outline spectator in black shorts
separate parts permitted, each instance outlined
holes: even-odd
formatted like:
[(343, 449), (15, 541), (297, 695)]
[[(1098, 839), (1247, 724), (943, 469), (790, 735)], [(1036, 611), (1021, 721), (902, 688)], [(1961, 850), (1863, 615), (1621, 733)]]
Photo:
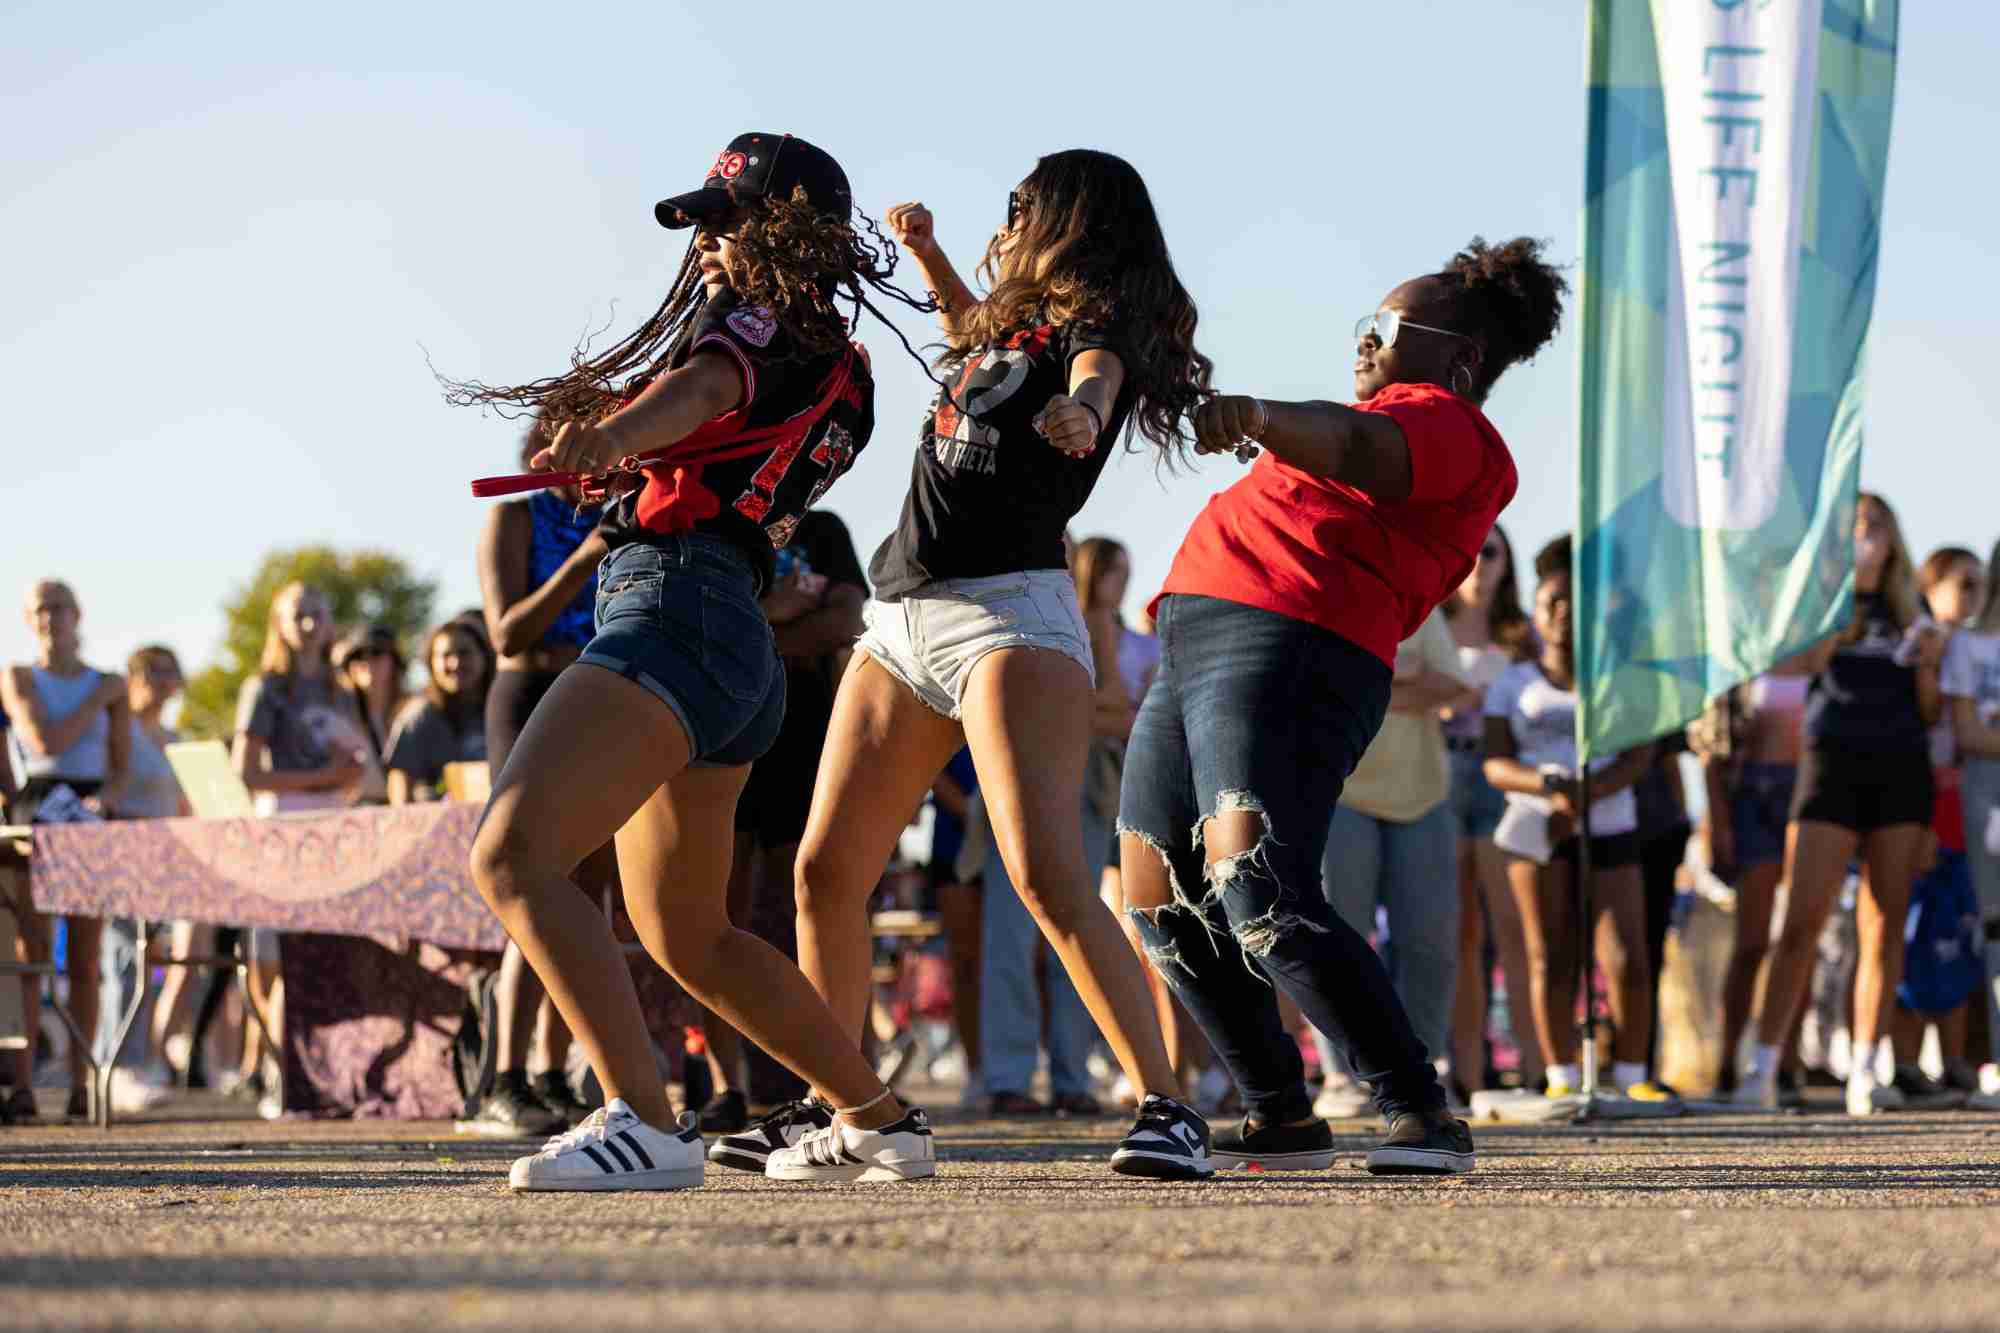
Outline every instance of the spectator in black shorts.
[[(734, 922), (796, 959), (794, 866), (807, 819), (839, 675), (862, 628), (861, 608), (868, 596), (867, 580), (844, 522), (827, 510), (808, 510), (778, 555), (777, 577), (762, 603), (787, 673), (784, 723), (771, 750), (756, 762), (737, 807), (735, 852), (729, 889), (729, 914)], [(706, 1134), (735, 1134), (747, 1128), (752, 1107), (767, 1108), (799, 1100), (806, 1092), (804, 1083), (711, 1012), (702, 1019), (713, 1096), (701, 1113), (700, 1128)]]
[(1865, 864), (1864, 888), (1855, 912), (1859, 938), (1847, 1107), (1852, 1116), (1901, 1107), (1903, 1095), (1873, 1068), (1902, 970), (1905, 914), (1932, 813), (1934, 788), (1927, 729), (1943, 715), (1939, 668), (1945, 639), (1922, 620), (1915, 570), (1893, 511), (1878, 495), (1862, 494), (1854, 517), (1855, 611), (1850, 625), (1804, 656), (1813, 676), (1806, 703), (1804, 746), (1788, 832), (1785, 871), (1790, 897), (1780, 938), (1771, 954), (1757, 1047), (1742, 1090), (1761, 1105), (1775, 1105), (1779, 1049), (1807, 997), (1819, 938), (1854, 860)]

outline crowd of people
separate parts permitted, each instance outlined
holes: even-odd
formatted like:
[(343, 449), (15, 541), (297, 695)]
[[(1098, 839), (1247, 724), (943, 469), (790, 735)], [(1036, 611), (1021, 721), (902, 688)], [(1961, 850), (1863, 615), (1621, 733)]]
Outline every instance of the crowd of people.
[[(1917, 566), (1881, 497), (1857, 501), (1853, 623), (1721, 699), (1694, 726), (1578, 770), (1570, 540), (1558, 537), (1522, 566), (1497, 518), (1515, 492), (1514, 464), (1481, 407), (1500, 376), (1554, 335), (1565, 288), (1532, 241), (1480, 242), (1389, 293), (1358, 327), (1354, 406), (1216, 394), (1143, 180), (1119, 158), (1079, 151), (1044, 157), (1010, 196), (978, 298), (944, 255), (921, 203), (892, 209), (888, 226), (921, 271), (949, 350), (900, 521), (867, 565), (823, 498), (873, 431), (870, 365), (832, 301), (893, 295), (893, 250), (858, 220), (834, 160), (791, 136), (744, 135), (657, 218), (696, 237), (664, 305), (637, 334), (565, 374), (519, 386), (458, 385), (461, 398), (531, 409), (515, 498), (492, 508), (477, 553), (483, 603), (407, 645), (380, 626), (338, 635), (324, 591), (294, 583), (274, 597), (260, 667), (242, 687), (231, 755), (260, 812), (448, 799), (468, 766), (492, 775), (470, 871), (512, 940), (497, 970), (494, 1075), (465, 1116), (470, 1131), (555, 1138), (511, 1173), (515, 1189), (669, 1188), (699, 1182), (703, 1160), (789, 1179), (912, 1179), (934, 1169), (929, 1119), (885, 1084), (865, 1048), (875, 955), (868, 906), (916, 810), (931, 807), (924, 907), (939, 918), (968, 1106), (998, 1116), (1136, 1114), (1111, 1163), (1134, 1176), (1198, 1178), (1220, 1164), (1312, 1169), (1333, 1158), (1325, 1118), (1378, 1111), (1390, 1130), (1368, 1165), (1381, 1173), (1471, 1170), (1473, 1141), (1455, 1112), (1505, 1079), (1558, 1102), (1583, 1090), (1579, 958), (1595, 956), (1609, 1012), (1608, 1094), (1661, 1108), (1682, 1098), (1659, 1073), (1659, 986), (1676, 899), (1700, 878), (1734, 890), (1736, 942), (1716, 1008), (1721, 1096), (1772, 1109), (1802, 1097), (1801, 1029), (1823, 936), (1852, 888), (1855, 958), (1840, 1075), (1852, 1114), (1948, 1102), (2000, 1110), (2000, 594), (1974, 551), (1946, 546)], [(9, 821), (155, 817), (187, 812), (162, 756), (180, 667), (165, 648), (141, 649), (122, 676), (84, 665), (73, 590), (46, 580), (28, 592), (37, 657), (0, 675), (11, 749)], [(177, 1077), (264, 1094), (285, 1010), (275, 934), (183, 925), (176, 951), (241, 948), (249, 1002), (168, 967), (144, 1039)], [(1067, 532), (1120, 437), (1252, 465), (1196, 519), (1158, 599), (1132, 613), (1131, 558), (1115, 539)], [(603, 902), (619, 891), (644, 946), (702, 1005), (703, 1097), (679, 1120)], [(88, 1031), (148, 972), (119, 923), (67, 921), (67, 1003)], [(25, 957), (47, 958), (52, 938), (13, 871), (7, 885)], [(34, 1115), (32, 1050), (9, 1073), (8, 1117)], [(571, 1040), (582, 1045), (603, 1105), (567, 1076)], [(1927, 1027), (1937, 1028), (1942, 1079), (1919, 1067)], [(414, 646), (425, 685), (406, 697)]]

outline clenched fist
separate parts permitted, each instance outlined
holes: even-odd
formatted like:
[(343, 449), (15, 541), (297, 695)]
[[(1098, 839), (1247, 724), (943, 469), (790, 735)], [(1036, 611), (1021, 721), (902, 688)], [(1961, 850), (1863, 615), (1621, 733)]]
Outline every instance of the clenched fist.
[(1101, 424), (1094, 408), (1066, 394), (1058, 394), (1050, 399), (1042, 411), (1034, 420), (1035, 429), (1056, 448), (1075, 457), (1087, 456), (1096, 445)]
[(1268, 414), (1260, 399), (1239, 395), (1225, 395), (1212, 398), (1196, 409), (1193, 419), (1196, 436), (1195, 449), (1198, 454), (1234, 453), (1241, 457), (1255, 457), (1254, 443), (1262, 437), (1268, 423)]
[(933, 213), (919, 201), (896, 205), (889, 209), (885, 219), (897, 243), (913, 255), (925, 254), (936, 249)]

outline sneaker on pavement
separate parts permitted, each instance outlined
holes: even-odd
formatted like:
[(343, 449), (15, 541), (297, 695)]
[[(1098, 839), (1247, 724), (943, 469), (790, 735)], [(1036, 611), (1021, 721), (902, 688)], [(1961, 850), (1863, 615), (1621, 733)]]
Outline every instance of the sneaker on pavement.
[(1891, 1086), (1901, 1095), (1905, 1109), (1920, 1110), (1947, 1109), (1959, 1106), (1965, 1101), (1965, 1095), (1930, 1078), (1917, 1064), (1897, 1063)]
[(121, 1066), (113, 1070), (110, 1081), (110, 1096), (113, 1110), (120, 1115), (140, 1114), (154, 1110), (171, 1100), (171, 1093), (164, 1087), (150, 1083), (136, 1071)]
[(1903, 1094), (1892, 1084), (1878, 1083), (1871, 1068), (1861, 1068), (1851, 1074), (1846, 1086), (1846, 1108), (1850, 1116), (1864, 1117), (1883, 1111), (1904, 1109)]
[(1990, 1063), (1981, 1066), (1978, 1072), (1978, 1088), (1968, 1096), (1965, 1105), (1968, 1110), (1989, 1111), (2000, 1111), (2000, 1065)]
[(1681, 1101), (1678, 1092), (1669, 1086), (1650, 1080), (1643, 1079), (1618, 1088), (1619, 1095), (1631, 1101), (1655, 1105), (1674, 1105)]
[(509, 1071), (496, 1076), (494, 1083), (474, 1114), (455, 1123), (457, 1132), (499, 1138), (536, 1138), (556, 1133), (570, 1123), (562, 1114), (550, 1108), (529, 1087), (524, 1074), (519, 1071)]
[(796, 1144), (809, 1132), (829, 1127), (834, 1123), (831, 1108), (821, 1100), (810, 1098), (779, 1106), (765, 1116), (747, 1125), (742, 1132), (721, 1137), (708, 1149), (708, 1160), (720, 1166), (763, 1174), (773, 1153)]
[(568, 1079), (562, 1071), (550, 1069), (534, 1077), (530, 1086), (533, 1097), (561, 1120), (558, 1128), (579, 1124), (587, 1118), (593, 1108), (576, 1095)]
[(640, 1119), (622, 1099), (614, 1098), (607, 1106), (591, 1113), (580, 1126), (551, 1138), (539, 1153), (515, 1160), (510, 1170), (509, 1187), (518, 1192), (566, 1191), (597, 1192), (680, 1189), (701, 1185), (704, 1177), (703, 1144), (693, 1116), (684, 1114), (677, 1132), (663, 1132)]
[(739, 1133), (747, 1128), (749, 1121), (746, 1102), (743, 1092), (734, 1089), (717, 1093), (699, 1113), (699, 1126), (704, 1133), (724, 1135)]
[(1324, 1120), (1314, 1119), (1310, 1124), (1295, 1126), (1254, 1124), (1247, 1117), (1240, 1125), (1222, 1129), (1213, 1135), (1210, 1157), (1217, 1170), (1254, 1167), (1272, 1171), (1322, 1170), (1330, 1166), (1335, 1156), (1333, 1136)]
[(1352, 1119), (1369, 1117), (1374, 1111), (1373, 1096), (1367, 1088), (1342, 1073), (1330, 1072), (1326, 1077), (1313, 1109), (1314, 1114), (1323, 1119)]
[(829, 1125), (807, 1131), (794, 1145), (771, 1152), (765, 1170), (768, 1179), (865, 1183), (924, 1179), (935, 1175), (934, 1144), (926, 1112), (913, 1106), (898, 1120), (877, 1130), (857, 1130), (834, 1119)]
[(1428, 1112), (1404, 1111), (1394, 1116), (1387, 1139), (1367, 1156), (1367, 1169), (1375, 1175), (1446, 1175), (1472, 1172), (1476, 1164), (1474, 1143), (1467, 1124), (1442, 1109)]
[(1210, 1156), (1210, 1130), (1204, 1117), (1178, 1100), (1149, 1094), (1138, 1110), (1136, 1123), (1111, 1157), (1111, 1169), (1121, 1174), (1157, 1179), (1194, 1180), (1210, 1178), (1215, 1169)]
[(1774, 1069), (1761, 1074), (1754, 1072), (1746, 1073), (1727, 1099), (1734, 1106), (1776, 1111), (1782, 1106), (1781, 1077)]

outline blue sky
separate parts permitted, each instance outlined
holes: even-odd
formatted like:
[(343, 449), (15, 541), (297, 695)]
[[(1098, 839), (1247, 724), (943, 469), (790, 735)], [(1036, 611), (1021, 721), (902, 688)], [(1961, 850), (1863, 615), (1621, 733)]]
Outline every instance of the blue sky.
[[(1559, 260), (1575, 261), (1583, 182), (1585, 1), (1321, 3), (889, 6), (771, 3), (565, 11), (555, 6), (14, 4), (0, 21), (0, 237), (8, 262), (0, 357), (18, 414), (6, 458), (4, 597), (46, 572), (68, 577), (83, 599), (90, 654), (108, 663), (150, 638), (174, 644), (192, 667), (217, 649), (221, 602), (268, 548), (311, 541), (393, 550), (442, 583), (444, 609), (476, 601), (473, 547), (483, 509), (466, 480), (512, 467), (513, 427), (442, 403), (424, 357), (452, 375), (516, 381), (554, 370), (585, 328), (634, 322), (655, 305), (684, 243), (652, 223), (652, 201), (697, 184), (720, 145), (741, 129), (794, 131), (835, 152), (871, 213), (914, 197), (933, 207), (947, 250), (967, 269), (1038, 154), (1085, 145), (1122, 153), (1147, 175), (1222, 387), (1276, 397), (1348, 396), (1351, 323), (1402, 278), (1433, 269), (1472, 234), (1547, 236)], [(1948, 540), (1986, 549), (2000, 533), (2000, 349), (1991, 148), (2000, 141), (2000, 8), (1909, 3), (1903, 18), (1901, 71), (1870, 379), (1865, 481), (1897, 502), (1918, 552)], [(1517, 454), (1523, 486), (1505, 521), (1528, 550), (1572, 521), (1577, 342), (1567, 330), (1536, 364), (1510, 373), (1488, 407)], [(1113, 463), (1075, 528), (1122, 537), (1136, 554), (1135, 598), (1151, 594), (1200, 503), (1238, 473), (1221, 460), (1164, 482), (1136, 455)], [(895, 520), (928, 387), (885, 330), (864, 328), (880, 377), (876, 439), (831, 497), (866, 556)], [(0, 618), (0, 656), (22, 658), (31, 644), (17, 614)]]

